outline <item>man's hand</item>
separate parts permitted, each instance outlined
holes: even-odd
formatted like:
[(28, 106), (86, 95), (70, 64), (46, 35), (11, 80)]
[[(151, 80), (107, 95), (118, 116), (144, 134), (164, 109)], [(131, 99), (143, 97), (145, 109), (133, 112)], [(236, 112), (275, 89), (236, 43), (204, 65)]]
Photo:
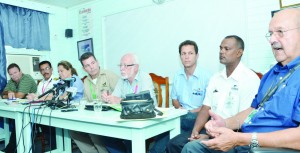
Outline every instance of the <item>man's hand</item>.
[(211, 130), (212, 133), (218, 133), (218, 137), (217, 137), (213, 139), (207, 140), (203, 140), (202, 143), (208, 147), (212, 149), (219, 150), (223, 151), (224, 152), (228, 151), (234, 147), (237, 146), (238, 138), (238, 133), (234, 132), (233, 130), (222, 127), (218, 127), (216, 128)]
[(34, 100), (36, 97), (37, 96), (33, 93), (31, 93), (27, 95), (26, 98), (30, 101)]
[(190, 141), (198, 140), (202, 140), (209, 139), (209, 136), (205, 134), (194, 134), (192, 133), (191, 137), (187, 139)]
[(15, 98), (15, 93), (13, 92), (8, 92), (8, 99), (15, 99), (16, 97)]
[(210, 110), (209, 111), (209, 115), (211, 116), (211, 120), (206, 123), (205, 126), (207, 134), (208, 134), (213, 137), (217, 137), (219, 134), (220, 133), (215, 133), (213, 132), (215, 128), (220, 127), (226, 127), (226, 124), (224, 119), (220, 116), (214, 113)]

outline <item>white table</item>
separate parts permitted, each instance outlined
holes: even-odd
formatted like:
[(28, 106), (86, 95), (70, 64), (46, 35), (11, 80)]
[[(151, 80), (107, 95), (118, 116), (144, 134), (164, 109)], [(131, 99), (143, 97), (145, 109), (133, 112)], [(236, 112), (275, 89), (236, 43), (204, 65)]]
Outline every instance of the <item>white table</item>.
[[(167, 131), (170, 131), (170, 139), (180, 133), (180, 116), (188, 113), (184, 110), (174, 109), (168, 109), (165, 114), (168, 114), (163, 118), (136, 121), (120, 120), (120, 112), (115, 111), (97, 112), (82, 110), (71, 112), (62, 112), (59, 110), (53, 110), (49, 118), (51, 110), (47, 107), (44, 111), (40, 111), (34, 116), (39, 118), (39, 124), (49, 125), (54, 127), (66, 129), (64, 135), (64, 150), (62, 146), (58, 146), (58, 152), (62, 152), (71, 153), (71, 141), (67, 130), (72, 130), (90, 133), (99, 135), (112, 137), (130, 140), (132, 141), (132, 153), (140, 153), (145, 152), (145, 140), (152, 137)], [(31, 130), (29, 126), (24, 128), (24, 136), (25, 150), (27, 153), (31, 145), (30, 136)], [(16, 130), (18, 136), (21, 131), (21, 127), (17, 125), (21, 125), (22, 121), (20, 117), (22, 116), (24, 106), (16, 108), (18, 118), (15, 118), (16, 124)], [(25, 118), (24, 122), (28, 123), (30, 118), (27, 111), (25, 111)], [(23, 152), (23, 145), (18, 145), (18, 151)], [(22, 144), (22, 138), (20, 144)]]

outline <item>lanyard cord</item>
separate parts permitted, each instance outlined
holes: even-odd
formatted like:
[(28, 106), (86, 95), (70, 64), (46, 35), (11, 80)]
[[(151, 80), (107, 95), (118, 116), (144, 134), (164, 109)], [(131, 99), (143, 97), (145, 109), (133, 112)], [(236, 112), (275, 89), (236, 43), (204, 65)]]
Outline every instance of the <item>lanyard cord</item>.
[(262, 107), (267, 100), (269, 100), (269, 99), (275, 92), (282, 83), (291, 76), (291, 74), (300, 66), (300, 62), (299, 64), (297, 64), (294, 68), (290, 69), (290, 71), (285, 75), (283, 79), (280, 80), (280, 82), (278, 82), (274, 88), (267, 93), (265, 95), (263, 98), (263, 99), (258, 106), (258, 107)]
[(42, 89), (42, 93), (44, 93), (46, 89), (52, 80), (52, 79), (51, 77), (50, 82), (49, 80), (47, 84), (44, 88), (45, 82), (43, 84)]
[(90, 80), (89, 84), (90, 88), (90, 91), (92, 95), (92, 99), (97, 99), (96, 95), (95, 90), (93, 90), (92, 84)]

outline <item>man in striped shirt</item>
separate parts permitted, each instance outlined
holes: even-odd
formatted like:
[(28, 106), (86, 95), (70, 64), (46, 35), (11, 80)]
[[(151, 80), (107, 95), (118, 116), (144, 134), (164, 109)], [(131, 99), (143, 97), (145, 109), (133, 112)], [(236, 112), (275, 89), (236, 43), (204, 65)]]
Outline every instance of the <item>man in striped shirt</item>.
[(31, 76), (27, 74), (23, 74), (19, 66), (15, 63), (13, 63), (8, 66), (7, 70), (11, 78), (7, 84), (4, 90), (3, 94), (3, 98), (13, 99), (18, 98), (25, 98), (28, 93), (35, 93), (37, 90), (37, 86), (34, 80)]

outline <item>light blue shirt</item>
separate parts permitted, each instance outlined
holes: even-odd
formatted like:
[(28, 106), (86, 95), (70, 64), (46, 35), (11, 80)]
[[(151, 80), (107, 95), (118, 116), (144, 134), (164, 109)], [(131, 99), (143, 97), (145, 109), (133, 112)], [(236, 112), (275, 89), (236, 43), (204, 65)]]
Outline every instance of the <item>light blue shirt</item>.
[[(82, 81), (81, 78), (80, 78), (76, 75), (72, 75), (72, 78), (75, 78), (75, 80), (72, 86), (73, 87), (77, 89), (76, 92), (76, 94), (73, 94), (72, 92), (72, 101), (74, 101), (81, 100), (83, 96), (84, 90), (84, 86)], [(64, 89), (66, 90), (69, 88)], [(61, 93), (60, 93), (61, 95), (63, 94)]]
[(197, 66), (193, 74), (187, 79), (184, 69), (182, 69), (175, 74), (173, 81), (171, 96), (172, 99), (178, 100), (178, 101), (182, 107), (188, 110), (192, 110), (201, 107), (204, 99), (207, 85), (211, 76), (211, 73), (204, 69), (199, 66)]
[(128, 79), (119, 79), (119, 80), (112, 94), (114, 96), (122, 98), (122, 99), (126, 97), (126, 94), (137, 93), (148, 90), (150, 91), (151, 98), (153, 99), (155, 105), (157, 103), (155, 94), (154, 93), (154, 88), (152, 80), (149, 74), (147, 73), (141, 72), (139, 71), (135, 77), (131, 85)]

